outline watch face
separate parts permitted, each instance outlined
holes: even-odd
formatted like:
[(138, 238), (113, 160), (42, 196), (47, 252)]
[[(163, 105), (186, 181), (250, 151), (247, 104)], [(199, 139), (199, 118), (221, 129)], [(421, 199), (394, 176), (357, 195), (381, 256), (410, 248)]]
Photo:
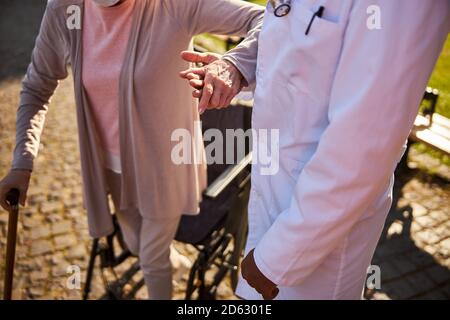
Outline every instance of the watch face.
[(289, 13), (291, 8), (289, 4), (283, 4), (279, 6), (275, 9), (274, 15), (278, 17), (282, 17), (288, 14)]

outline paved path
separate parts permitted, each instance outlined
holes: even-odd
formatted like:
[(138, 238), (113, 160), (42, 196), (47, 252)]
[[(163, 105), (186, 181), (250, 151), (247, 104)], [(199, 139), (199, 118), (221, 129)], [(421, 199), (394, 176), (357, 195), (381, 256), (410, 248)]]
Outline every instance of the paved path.
[[(87, 232), (86, 219), (81, 203), (80, 175), (72, 83), (69, 78), (61, 84), (52, 102), (42, 141), (42, 145), (32, 178), (27, 207), (21, 211), (14, 297), (24, 299), (80, 299), (80, 291), (66, 289), (67, 265), (78, 265), (85, 270), (90, 242)], [(427, 167), (438, 174), (434, 176), (426, 175), (423, 170), (416, 170), (400, 176), (396, 185), (396, 202), (390, 214), (373, 262), (381, 267), (381, 290), (366, 291), (366, 297), (374, 299), (402, 299), (417, 298), (450, 299), (450, 186), (450, 170), (431, 157), (413, 152), (410, 164), (415, 167)], [(19, 6), (15, 0), (2, 0), (0, 21), (0, 109), (2, 113), (0, 120), (0, 176), (4, 175), (9, 167), (13, 148), (15, 109), (17, 105), (20, 88), (20, 79), (24, 71), (42, 10), (42, 4), (31, 0), (21, 1)], [(7, 213), (0, 210), (0, 276), (3, 277), (3, 259), (5, 252)], [(234, 298), (230, 289), (227, 283), (219, 288), (219, 298)], [(196, 257), (192, 247), (177, 243), (177, 248), (192, 259)], [(100, 297), (102, 290), (101, 280), (97, 275), (94, 282), (93, 297)], [(176, 297), (181, 299), (184, 281), (176, 285)], [(143, 290), (138, 293), (138, 298), (146, 298)]]
[[(386, 299), (450, 299), (450, 186), (448, 181), (435, 176), (431, 176), (422, 171), (414, 171), (406, 175), (398, 176), (394, 193), (395, 201), (387, 220), (382, 237), (378, 246), (372, 263), (381, 267), (381, 291), (367, 292), (367, 298)], [(419, 159), (430, 166), (436, 163), (433, 158), (412, 152), (411, 158), (416, 161)], [(442, 172), (448, 172), (448, 168), (440, 168)]]

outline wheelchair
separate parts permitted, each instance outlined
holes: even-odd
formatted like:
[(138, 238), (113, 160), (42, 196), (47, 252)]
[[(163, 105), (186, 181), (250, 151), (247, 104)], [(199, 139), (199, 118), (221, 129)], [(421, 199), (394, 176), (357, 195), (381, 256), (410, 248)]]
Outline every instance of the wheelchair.
[[(207, 168), (208, 178), (208, 186), (204, 193), (203, 199), (200, 205), (200, 213), (195, 216), (182, 216), (175, 239), (180, 242), (193, 246), (198, 253), (189, 273), (186, 285), (185, 299), (211, 300), (216, 298), (218, 285), (230, 274), (231, 288), (235, 290), (238, 282), (239, 266), (247, 235), (247, 207), (250, 191), (250, 166), (251, 162), (250, 141), (245, 141), (245, 156), (241, 159), (235, 159), (234, 164), (208, 164)], [(107, 237), (93, 239), (83, 292), (83, 299), (89, 298), (95, 268), (98, 267), (104, 286), (104, 294), (100, 299), (133, 299), (144, 283), (143, 277), (139, 273), (140, 269), (138, 261), (127, 248), (115, 216), (113, 216), (115, 231)], [(220, 130), (224, 138), (227, 129), (241, 129), (246, 130), (251, 127), (251, 109), (244, 105), (234, 105), (222, 110), (210, 110), (204, 113), (201, 118), (203, 131), (214, 128)], [(119, 275), (116, 270), (131, 260), (131, 265)], [(224, 142), (224, 150), (228, 146)]]

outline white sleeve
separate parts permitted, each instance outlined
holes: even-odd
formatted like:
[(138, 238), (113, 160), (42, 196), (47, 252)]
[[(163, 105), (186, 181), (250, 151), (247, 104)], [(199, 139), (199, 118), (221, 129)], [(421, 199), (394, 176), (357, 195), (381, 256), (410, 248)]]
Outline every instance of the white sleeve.
[[(328, 117), (330, 123), (321, 138), (317, 151), (300, 174), (289, 208), (281, 213), (255, 249), (255, 260), (262, 273), (278, 285), (290, 286), (299, 284), (320, 265), (323, 260), (339, 245), (354, 225), (384, 191), (400, 157), (400, 152), (413, 124), (426, 85), (449, 31), (450, 11), (450, 2), (445, 0), (431, 1), (396, 1), (386, 0), (370, 1), (355, 1), (349, 19), (331, 93)], [(368, 30), (366, 26), (366, 7), (377, 2), (382, 11), (382, 30)]]

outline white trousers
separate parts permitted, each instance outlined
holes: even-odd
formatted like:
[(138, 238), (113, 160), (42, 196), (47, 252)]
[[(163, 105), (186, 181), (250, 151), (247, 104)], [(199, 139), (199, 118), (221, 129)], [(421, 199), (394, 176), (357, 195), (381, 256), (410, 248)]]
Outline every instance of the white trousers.
[(121, 184), (121, 175), (107, 169), (106, 173), (108, 188), (114, 203), (119, 224), (125, 241), (131, 252), (139, 256), (140, 264), (148, 291), (149, 299), (154, 300), (168, 300), (172, 298), (172, 267), (170, 257), (170, 246), (177, 230), (180, 218), (164, 220), (155, 220), (143, 218), (138, 209), (133, 209), (121, 211), (117, 209), (119, 207)]

